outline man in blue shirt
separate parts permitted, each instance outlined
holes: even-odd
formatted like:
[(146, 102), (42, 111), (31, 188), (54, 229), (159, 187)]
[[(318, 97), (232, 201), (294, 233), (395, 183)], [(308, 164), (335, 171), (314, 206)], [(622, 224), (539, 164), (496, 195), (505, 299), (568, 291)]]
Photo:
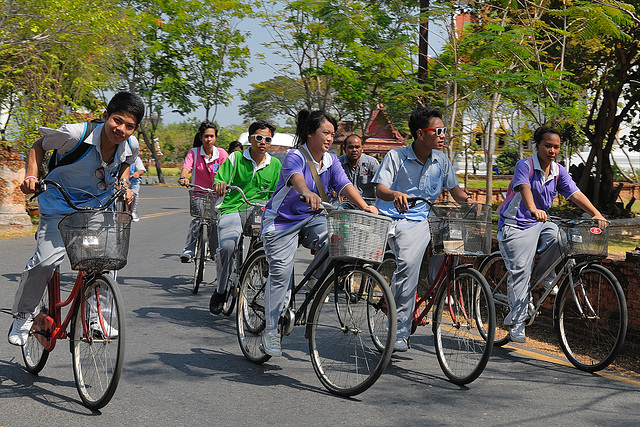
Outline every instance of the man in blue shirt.
[(414, 140), (411, 145), (396, 149), (387, 153), (373, 181), (377, 185), (376, 194), (378, 199), (376, 205), (381, 213), (394, 219), (389, 232), (389, 244), (396, 258), (397, 267), (393, 275), (391, 286), (396, 301), (398, 316), (397, 338), (394, 347), (394, 351), (406, 351), (411, 330), (419, 272), (422, 259), (430, 238), (430, 233), (428, 220), (429, 206), (425, 203), (419, 203), (410, 210), (407, 198), (419, 196), (434, 201), (438, 198), (444, 189), (448, 190), (455, 200), (460, 203), (466, 202), (469, 198), (466, 192), (459, 187), (453, 166), (446, 155), (440, 151), (444, 146), (446, 128), (443, 123), (440, 111), (436, 109), (418, 108), (412, 114), (409, 120), (409, 127)]
[[(138, 141), (133, 135), (143, 117), (145, 108), (141, 98), (128, 92), (119, 92), (111, 99), (103, 116), (104, 123), (100, 124), (82, 141), (87, 125), (83, 123), (63, 125), (60, 129), (39, 128), (43, 136), (36, 141), (30, 150), (27, 162), (26, 176), (20, 188), (26, 194), (34, 194), (39, 166), (46, 151), (55, 149), (59, 157), (73, 150), (79, 144), (91, 144), (86, 153), (74, 162), (56, 167), (47, 177), (68, 188), (69, 195), (76, 206), (94, 207), (107, 200), (113, 192), (117, 181), (127, 183), (130, 166), (138, 156)], [(57, 223), (67, 214), (74, 211), (64, 200), (58, 190), (49, 190), (39, 196), (40, 219), (36, 235), (37, 245), (35, 253), (25, 267), (16, 295), (12, 311), (15, 317), (8, 339), (11, 344), (21, 346), (25, 344), (35, 316), (35, 311), (56, 268), (64, 260), (65, 248)], [(134, 198), (130, 189), (127, 193), (127, 203)], [(110, 331), (106, 334), (112, 337), (118, 332)]]

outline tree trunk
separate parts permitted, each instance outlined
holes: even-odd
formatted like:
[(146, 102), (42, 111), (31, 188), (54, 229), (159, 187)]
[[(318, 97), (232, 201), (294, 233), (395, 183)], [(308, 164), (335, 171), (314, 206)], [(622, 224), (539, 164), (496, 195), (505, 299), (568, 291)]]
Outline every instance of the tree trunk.
[(489, 130), (489, 139), (486, 152), (485, 153), (486, 175), (486, 203), (490, 205), (493, 201), (492, 188), (492, 176), (493, 172), (492, 168), (493, 160), (493, 155), (495, 144), (495, 128), (496, 112), (502, 96), (496, 92), (493, 96), (490, 115)]
[(156, 149), (155, 143), (153, 139), (153, 132), (150, 137), (147, 133), (145, 126), (141, 124), (139, 130), (143, 137), (145, 143), (148, 148), (152, 154), (156, 168), (158, 180), (159, 183), (165, 183), (164, 178), (161, 167), (161, 163)]

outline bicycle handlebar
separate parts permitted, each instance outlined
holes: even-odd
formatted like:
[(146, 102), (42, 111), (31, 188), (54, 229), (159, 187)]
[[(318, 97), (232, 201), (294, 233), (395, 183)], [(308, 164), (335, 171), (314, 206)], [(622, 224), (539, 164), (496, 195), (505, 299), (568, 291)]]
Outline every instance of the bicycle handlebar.
[[(321, 203), (321, 208), (327, 212), (328, 212), (332, 211), (336, 209), (336, 207), (330, 203), (323, 201)], [(298, 200), (302, 202), (306, 202), (306, 200), (304, 196), (300, 195), (298, 198)]]
[[(79, 207), (72, 202), (66, 188), (59, 183), (55, 181), (47, 179), (43, 179), (36, 183), (36, 191), (34, 197), (47, 191), (47, 185), (50, 185), (59, 190), (68, 206), (77, 211), (86, 210), (105, 210), (119, 197), (123, 196), (126, 192), (127, 188), (123, 186), (116, 190), (110, 197), (107, 202), (103, 204), (95, 195), (87, 192), (89, 194), (100, 202), (102, 206), (96, 207)], [(78, 190), (85, 191), (80, 189)]]

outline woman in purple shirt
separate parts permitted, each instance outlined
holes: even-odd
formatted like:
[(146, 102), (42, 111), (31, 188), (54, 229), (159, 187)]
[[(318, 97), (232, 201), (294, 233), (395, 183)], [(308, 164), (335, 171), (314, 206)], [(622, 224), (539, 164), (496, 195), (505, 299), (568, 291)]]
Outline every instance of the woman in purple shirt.
[[(536, 253), (541, 255), (535, 271), (544, 273), (561, 254), (558, 242), (558, 226), (548, 221), (547, 211), (558, 193), (571, 200), (595, 219), (604, 219), (600, 213), (577, 187), (564, 167), (556, 163), (555, 159), (560, 151), (561, 142), (559, 131), (550, 127), (540, 127), (534, 133), (534, 155), (518, 162), (505, 200), (498, 209), (500, 215), (497, 236), (501, 253), (509, 274), (507, 285), (510, 308), (510, 313), (505, 317), (504, 324), (510, 327), (510, 339), (515, 342), (522, 343), (526, 341), (525, 332), (525, 322), (528, 316), (527, 309), (529, 297), (528, 289)], [(548, 290), (557, 275), (552, 271), (545, 279), (544, 285)], [(530, 243), (537, 242), (537, 246)]]
[[(309, 155), (327, 195), (334, 190), (351, 201), (359, 208), (372, 213), (378, 212), (374, 206), (367, 205), (346, 175), (336, 156), (328, 152), (332, 144), (337, 123), (335, 119), (323, 111), (310, 112), (302, 109), (297, 116), (296, 140), (296, 148), (289, 151), (283, 161), (278, 184), (264, 211), (262, 233), (266, 255), (269, 265), (269, 275), (265, 290), (265, 303), (266, 327), (262, 336), (262, 350), (270, 356), (281, 356), (281, 337), (277, 330), (278, 319), (288, 304), (294, 260), (299, 241), (306, 248), (320, 250), (325, 246), (327, 234), (326, 220), (320, 209), (321, 199), (304, 152)], [(305, 198), (304, 202), (299, 200), (300, 194)]]

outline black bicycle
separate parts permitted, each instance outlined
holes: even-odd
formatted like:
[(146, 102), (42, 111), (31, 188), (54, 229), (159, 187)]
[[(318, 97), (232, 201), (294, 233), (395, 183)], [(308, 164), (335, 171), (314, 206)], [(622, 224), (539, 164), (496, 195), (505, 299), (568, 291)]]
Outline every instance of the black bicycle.
[[(279, 319), (278, 326), (281, 337), (288, 336), (296, 325), (305, 325), (305, 336), (309, 342), (309, 351), (314, 370), (323, 385), (332, 393), (343, 396), (353, 396), (366, 390), (380, 377), (391, 357), (396, 334), (396, 307), (389, 286), (374, 268), (383, 258), (390, 218), (353, 210), (335, 210), (327, 214), (328, 245), (315, 255), (315, 268), (308, 272), (297, 285), (292, 284), (292, 294), (289, 306)], [(246, 260), (241, 274), (236, 321), (238, 341), (245, 358), (260, 365), (271, 358), (261, 350), (261, 335), (265, 328), (265, 288), (269, 271), (265, 249), (258, 249)], [(317, 268), (330, 258), (328, 266), (320, 275), (316, 284), (309, 290), (301, 304), (297, 305), (295, 297), (303, 290)], [(333, 209), (327, 203), (324, 208)]]

